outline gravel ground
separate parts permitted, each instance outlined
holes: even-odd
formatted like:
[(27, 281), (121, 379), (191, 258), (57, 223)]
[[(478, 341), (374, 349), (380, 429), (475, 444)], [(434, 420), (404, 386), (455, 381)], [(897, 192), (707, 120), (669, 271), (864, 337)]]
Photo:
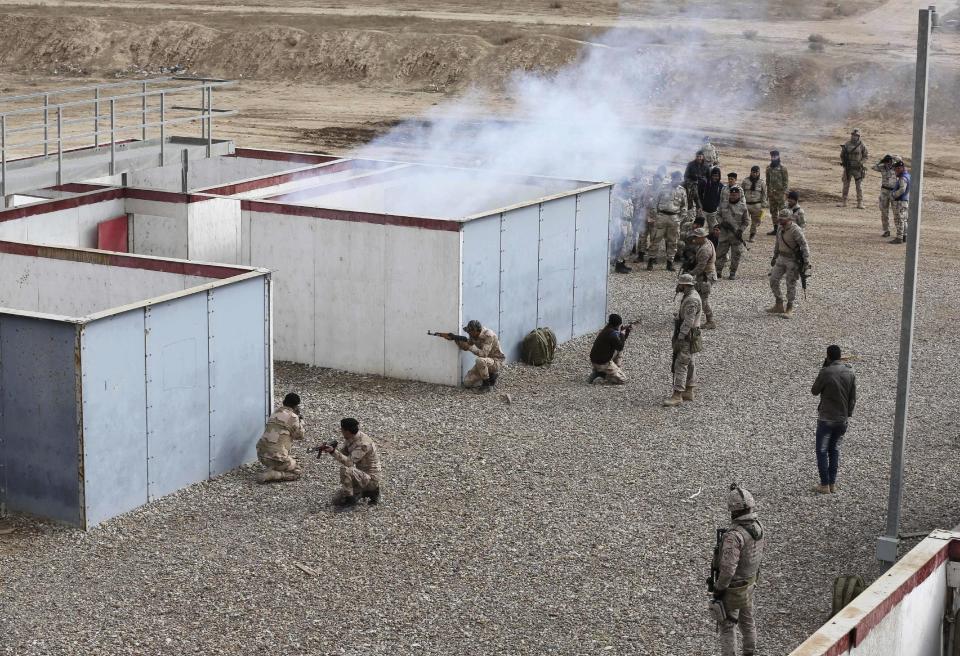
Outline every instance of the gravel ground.
[[(877, 577), (872, 551), (885, 514), (903, 251), (880, 241), (873, 211), (843, 214), (825, 202), (807, 205), (815, 267), (808, 298), (792, 321), (762, 313), (771, 300), (765, 277), (773, 238), (759, 237), (734, 283), (722, 281), (713, 294), (720, 329), (706, 334), (698, 401), (672, 410), (659, 407), (669, 388), (672, 275), (662, 270), (610, 277), (610, 308), (643, 321), (630, 340), (625, 366), (630, 383), (620, 388), (584, 385), (589, 336), (566, 344), (550, 368), (508, 367), (496, 394), (484, 394), (286, 364), (277, 366), (277, 393), (299, 389), (310, 424), (309, 443), (335, 436), (338, 418), (355, 415), (382, 446), (388, 480), (382, 505), (334, 515), (326, 504), (337, 483), (332, 461), (304, 458), (306, 478), (286, 485), (258, 486), (251, 467), (190, 488), (86, 533), (17, 517), (15, 534), (0, 537), (0, 654), (438, 654), (715, 654), (714, 627), (704, 614), (705, 585), (714, 527), (725, 524), (724, 490), (735, 479), (755, 492), (770, 537), (758, 609), (763, 653), (785, 654), (827, 618), (833, 577), (849, 572)], [(905, 532), (953, 526), (960, 520), (956, 373), (960, 360), (952, 346), (958, 311), (957, 255), (943, 235), (957, 236), (950, 217), (957, 205), (930, 202), (920, 292), (905, 504)], [(816, 403), (808, 388), (831, 341), (858, 355), (859, 402), (843, 452), (840, 494), (816, 498), (813, 441)], [(319, 571), (316, 577), (297, 568), (297, 562)]]

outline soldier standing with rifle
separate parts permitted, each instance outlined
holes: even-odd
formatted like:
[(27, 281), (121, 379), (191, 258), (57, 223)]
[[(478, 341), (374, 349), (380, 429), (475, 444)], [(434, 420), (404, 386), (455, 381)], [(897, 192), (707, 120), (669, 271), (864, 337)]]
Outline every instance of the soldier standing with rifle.
[(897, 186), (897, 175), (895, 170), (894, 162), (900, 158), (890, 154), (886, 154), (877, 164), (873, 165), (872, 169), (879, 172), (882, 176), (881, 187), (879, 202), (883, 232), (881, 237), (890, 237), (890, 211), (893, 204), (891, 196), (893, 191)]
[(671, 370), (673, 374), (673, 394), (663, 402), (663, 406), (670, 407), (679, 405), (685, 401), (693, 401), (696, 378), (694, 355), (702, 350), (702, 340), (700, 328), (702, 312), (702, 301), (694, 287), (695, 283), (694, 278), (688, 274), (681, 274), (678, 279), (676, 293), (683, 294), (679, 311), (676, 317), (672, 341), (673, 353), (673, 361)]
[(706, 322), (702, 328), (710, 330), (715, 329), (716, 325), (713, 319), (713, 312), (709, 299), (713, 283), (717, 278), (715, 265), (716, 259), (716, 252), (714, 247), (707, 237), (707, 232), (705, 228), (699, 227), (692, 232), (692, 238), (696, 248), (694, 267), (688, 272), (695, 278), (695, 288), (701, 299)]
[(743, 186), (744, 190), (744, 197), (751, 219), (751, 224), (748, 242), (753, 242), (758, 229), (762, 222), (764, 209), (768, 207), (767, 189), (765, 181), (761, 179), (759, 166), (753, 165), (750, 174)]
[(851, 133), (851, 137), (849, 141), (841, 145), (841, 162), (843, 169), (843, 175), (842, 200), (838, 207), (846, 207), (851, 179), (855, 182), (857, 198), (857, 209), (864, 209), (863, 200), (862, 182), (866, 172), (865, 163), (868, 157), (868, 151), (861, 139), (860, 129), (854, 129)]
[(765, 545), (764, 529), (757, 516), (755, 500), (749, 491), (734, 482), (727, 496), (727, 506), (731, 516), (731, 527), (717, 530), (717, 539), (708, 587), (713, 596), (710, 605), (710, 612), (717, 621), (719, 629), (722, 656), (735, 656), (737, 644), (736, 630), (738, 626), (742, 637), (743, 656), (754, 656), (756, 652), (757, 635), (754, 614), (754, 590), (758, 578)]
[[(810, 268), (810, 253), (803, 231), (793, 223), (793, 213), (788, 209), (783, 209), (779, 215), (780, 229), (776, 239), (774, 254), (771, 260), (770, 284), (775, 300), (775, 305), (767, 309), (768, 313), (791, 317), (794, 311), (796, 296), (797, 279), (804, 278), (804, 284)], [(780, 282), (786, 276), (786, 290), (787, 306), (784, 305)]]
[(741, 186), (731, 186), (729, 192), (728, 200), (722, 204), (720, 210), (720, 222), (721, 234), (717, 251), (716, 269), (718, 277), (722, 277), (723, 270), (727, 262), (728, 255), (731, 251), (729, 280), (735, 280), (743, 251), (747, 248), (743, 238), (744, 231), (748, 229), (751, 221), (746, 204), (743, 200)]

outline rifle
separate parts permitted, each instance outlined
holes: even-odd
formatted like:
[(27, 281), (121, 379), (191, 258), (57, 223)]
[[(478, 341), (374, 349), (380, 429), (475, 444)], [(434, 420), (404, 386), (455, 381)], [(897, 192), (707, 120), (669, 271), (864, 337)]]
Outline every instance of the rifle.
[(728, 232), (732, 232), (739, 242), (747, 251), (751, 250), (744, 240), (742, 234), (738, 234), (736, 229), (727, 222), (723, 221), (719, 223), (720, 229)]
[(801, 250), (797, 250), (795, 254), (799, 264), (799, 275), (804, 296), (805, 302), (807, 298), (807, 281), (809, 277), (807, 270), (809, 265)]
[(708, 592), (712, 593), (716, 593), (716, 584), (720, 575), (720, 566), (721, 552), (723, 539), (727, 529), (719, 528), (716, 531), (716, 543), (713, 552), (713, 557), (711, 563), (710, 575), (706, 580)]
[(443, 338), (449, 341), (454, 341), (460, 343), (465, 343), (469, 341), (469, 337), (453, 333), (447, 332), (432, 332), (428, 330), (427, 334), (431, 336), (435, 336)]
[(849, 162), (849, 154), (846, 147), (846, 144), (841, 144), (841, 163), (843, 168), (845, 169), (849, 168), (850, 163)]
[(321, 455), (329, 449), (331, 452), (337, 448), (338, 444), (338, 440), (331, 440), (318, 446), (307, 449), (307, 454), (317, 452), (317, 459), (320, 459)]

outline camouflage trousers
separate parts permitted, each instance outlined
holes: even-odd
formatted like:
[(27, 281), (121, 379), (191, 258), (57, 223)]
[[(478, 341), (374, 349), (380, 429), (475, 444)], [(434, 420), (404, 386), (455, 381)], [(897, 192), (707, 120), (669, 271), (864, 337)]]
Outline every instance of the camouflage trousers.
[(905, 239), (908, 227), (909, 217), (908, 212), (909, 202), (905, 201), (892, 201), (896, 231), (897, 236)]
[(646, 229), (649, 222), (641, 218), (636, 219), (632, 222), (633, 238), (633, 247), (639, 260), (649, 247), (649, 231)]
[(862, 204), (863, 200), (863, 194), (862, 185), (863, 177), (862, 173), (858, 178), (856, 173), (852, 173), (845, 169), (842, 178), (843, 187), (842, 188), (842, 198), (843, 202), (846, 202), (848, 197), (851, 179), (855, 184), (857, 200), (858, 204)]
[(719, 223), (719, 210), (714, 212), (704, 212), (703, 214), (705, 221), (705, 226), (709, 232), (711, 230)]
[(684, 187), (686, 190), (688, 200), (687, 205), (688, 210), (695, 208), (699, 209), (701, 206), (699, 195), (698, 183), (694, 182), (684, 181)]
[(604, 381), (609, 384), (622, 384), (626, 382), (626, 377), (620, 366), (622, 353), (618, 350), (614, 355), (613, 359), (609, 362), (602, 364), (591, 363), (593, 370), (598, 373), (603, 373), (605, 376)]
[(753, 238), (756, 234), (760, 225), (761, 225), (764, 211), (761, 204), (748, 204), (747, 207), (751, 220), (751, 224), (749, 234), (749, 238)]
[(742, 609), (728, 611), (728, 619), (721, 623), (719, 628), (721, 651), (722, 656), (737, 656), (737, 626), (742, 634), (742, 653), (746, 656), (755, 655), (757, 636), (753, 605), (752, 603)]
[(635, 236), (631, 222), (621, 222), (621, 227), (622, 243), (617, 260), (625, 260), (630, 254), (634, 248), (635, 242)]
[(713, 315), (712, 307), (709, 299), (712, 287), (712, 282), (704, 276), (701, 275), (697, 277), (695, 288), (701, 298), (702, 303), (702, 307), (706, 320), (709, 321), (712, 319)]
[(463, 381), (465, 387), (472, 387), (479, 386), (493, 374), (498, 373), (501, 365), (501, 361), (496, 359), (483, 357), (477, 357), (474, 365), (465, 376)]
[(696, 383), (696, 369), (694, 359), (694, 354), (691, 352), (689, 339), (685, 339), (679, 352), (675, 354), (673, 362), (673, 390), (679, 392), (683, 392), (689, 386), (694, 386)]
[(284, 451), (276, 451), (261, 447), (258, 443), (257, 448), (258, 460), (267, 470), (257, 475), (257, 480), (262, 483), (274, 481), (291, 481), (298, 480), (302, 474), (302, 470), (294, 458)]
[(719, 274), (725, 267), (729, 256), (730, 262), (730, 273), (734, 273), (738, 270), (744, 247), (736, 237), (728, 232), (722, 232), (717, 248), (716, 255), (716, 267)]
[(890, 212), (894, 202), (891, 196), (891, 189), (881, 188), (879, 199), (879, 205), (881, 217), (882, 229), (886, 232), (890, 230)]
[(380, 485), (380, 478), (379, 474), (370, 474), (352, 466), (341, 466), (339, 472), (341, 488), (340, 495), (351, 496), (364, 492), (379, 489)]
[(780, 211), (785, 207), (785, 192), (777, 190), (769, 190), (768, 200), (770, 213), (773, 225), (777, 226), (778, 219)]
[(800, 274), (799, 267), (796, 261), (792, 258), (785, 257), (781, 255), (777, 259), (769, 274), (770, 278), (770, 286), (776, 301), (783, 302), (783, 296), (780, 283), (783, 278), (786, 278), (786, 299), (788, 303), (794, 303), (796, 296), (797, 284)]
[(648, 254), (649, 257), (655, 259), (658, 254), (661, 242), (663, 242), (666, 259), (670, 263), (676, 254), (679, 237), (679, 216), (663, 214), (658, 214), (656, 220)]

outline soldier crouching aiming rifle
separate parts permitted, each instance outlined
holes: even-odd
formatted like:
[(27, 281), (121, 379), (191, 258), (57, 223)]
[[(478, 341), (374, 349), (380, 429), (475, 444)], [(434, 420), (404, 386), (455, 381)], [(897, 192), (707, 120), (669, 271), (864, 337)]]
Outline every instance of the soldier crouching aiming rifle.
[(707, 579), (708, 590), (712, 595), (708, 608), (719, 629), (722, 656), (735, 656), (737, 643), (736, 629), (739, 625), (742, 638), (744, 656), (754, 656), (756, 652), (757, 633), (754, 616), (753, 593), (759, 574), (765, 543), (763, 527), (758, 520), (755, 501), (751, 493), (736, 483), (732, 483), (727, 496), (727, 507), (731, 514), (731, 526), (725, 529), (717, 529), (716, 535), (717, 539), (711, 565), (711, 576)]
[(476, 356), (475, 364), (465, 376), (463, 382), (465, 387), (472, 388), (478, 388), (484, 392), (489, 391), (496, 383), (500, 370), (505, 359), (505, 355), (502, 351), (496, 333), (490, 329), (483, 327), (478, 320), (470, 320), (464, 328), (467, 336), (450, 333), (433, 332), (427, 331), (428, 335), (441, 337), (455, 343), (459, 349), (470, 352)]
[(353, 418), (343, 418), (340, 423), (343, 441), (332, 440), (315, 448), (318, 460), (323, 454), (331, 454), (340, 465), (339, 471), (341, 487), (334, 496), (332, 503), (334, 507), (343, 509), (356, 505), (360, 499), (367, 499), (370, 506), (379, 503), (382, 472), (378, 449), (373, 440), (359, 429), (359, 422)]

